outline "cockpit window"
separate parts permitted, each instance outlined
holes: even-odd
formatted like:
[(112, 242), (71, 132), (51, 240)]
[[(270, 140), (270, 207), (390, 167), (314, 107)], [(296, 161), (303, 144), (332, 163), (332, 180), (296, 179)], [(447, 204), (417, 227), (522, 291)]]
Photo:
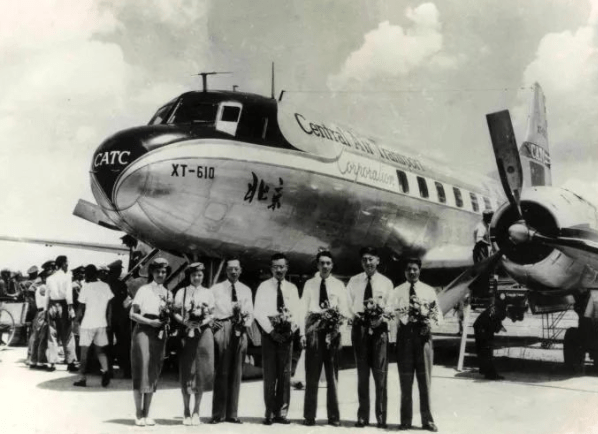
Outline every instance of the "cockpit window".
[(223, 106), (221, 120), (227, 122), (238, 122), (240, 113), (241, 111), (241, 107), (235, 106)]
[(166, 116), (167, 118), (169, 112), (172, 108), (174, 104), (167, 104), (159, 109), (156, 113), (151, 119), (149, 123), (149, 125), (151, 125), (162, 124), (166, 122)]
[(181, 102), (169, 120), (169, 123), (177, 124), (190, 123), (215, 123), (218, 108), (218, 104), (202, 103)]

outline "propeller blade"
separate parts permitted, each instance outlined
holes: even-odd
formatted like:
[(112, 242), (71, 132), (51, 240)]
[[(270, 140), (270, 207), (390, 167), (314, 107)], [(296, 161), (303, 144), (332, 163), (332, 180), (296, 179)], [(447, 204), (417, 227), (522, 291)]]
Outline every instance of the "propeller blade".
[(484, 260), (479, 262), (466, 270), (449, 284), (445, 289), (438, 294), (439, 307), (444, 315), (448, 312), (459, 302), (464, 298), (471, 288), (471, 285), (483, 276), (489, 276), (503, 254), (499, 251)]
[(511, 204), (516, 206), (520, 213), (519, 202), (523, 181), (522, 167), (510, 115), (508, 110), (504, 110), (486, 115), (487, 122), (495, 156), (500, 177), (505, 193)]

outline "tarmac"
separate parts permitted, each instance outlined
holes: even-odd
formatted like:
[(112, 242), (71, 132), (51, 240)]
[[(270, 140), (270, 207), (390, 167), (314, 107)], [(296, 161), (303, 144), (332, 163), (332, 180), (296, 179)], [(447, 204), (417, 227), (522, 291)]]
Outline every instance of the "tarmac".
[[(63, 364), (54, 372), (31, 370), (24, 364), (26, 347), (10, 347), (0, 352), (0, 433), (117, 433), (146, 432), (175, 433), (195, 432), (216, 433), (276, 433), (283, 429), (288, 433), (356, 432), (364, 434), (398, 430), (400, 392), (396, 362), (389, 365), (388, 388), (388, 430), (382, 430), (375, 427), (353, 428), (358, 405), (356, 371), (350, 366), (339, 372), (341, 427), (335, 428), (326, 425), (326, 390), (323, 384), (319, 391), (317, 424), (314, 428), (301, 425), (304, 395), (302, 390), (292, 390), (289, 415), (292, 425), (262, 426), (264, 410), (262, 380), (244, 381), (241, 390), (239, 416), (244, 423), (240, 425), (224, 423), (213, 425), (207, 424), (211, 410), (212, 392), (205, 392), (200, 409), (202, 426), (182, 426), (182, 399), (176, 375), (170, 371), (164, 374), (153, 402), (151, 415), (158, 424), (153, 427), (134, 427), (134, 406), (130, 380), (115, 378), (107, 388), (101, 388), (99, 376), (90, 376), (85, 390), (72, 386), (77, 376), (67, 372)], [(456, 371), (459, 338), (454, 335), (455, 322), (450, 319), (434, 337), (435, 355), (432, 383), (433, 414), (440, 433), (530, 433), (598, 433), (598, 378), (589, 367), (583, 375), (567, 374), (562, 364), (562, 352), (557, 345), (551, 349), (542, 348), (533, 322), (526, 327), (527, 335), (506, 323), (508, 334), (497, 341), (496, 359), (499, 370), (507, 379), (499, 382), (484, 380), (477, 372), (472, 339), (468, 341), (464, 372)], [(417, 394), (414, 389), (414, 428), (408, 432), (422, 432), (419, 418)]]

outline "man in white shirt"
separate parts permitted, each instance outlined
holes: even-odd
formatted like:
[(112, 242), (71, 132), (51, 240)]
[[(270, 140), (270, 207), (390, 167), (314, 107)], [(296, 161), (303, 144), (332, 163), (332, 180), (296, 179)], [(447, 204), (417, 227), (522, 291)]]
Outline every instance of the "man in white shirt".
[(102, 377), (101, 383), (103, 387), (109, 386), (110, 378), (106, 350), (108, 343), (107, 325), (110, 314), (109, 303), (113, 296), (109, 286), (104, 282), (98, 280), (98, 269), (92, 264), (85, 267), (85, 283), (83, 283), (79, 297), (81, 325), (80, 330), (81, 359), (80, 370), (80, 379), (74, 383), (75, 386), (86, 387), (86, 372), (89, 348), (93, 342), (95, 346), (95, 350), (101, 367)]
[(319, 271), (317, 275), (305, 283), (301, 300), (305, 311), (306, 349), (305, 361), (306, 377), (306, 387), (304, 401), (304, 425), (309, 426), (315, 425), (319, 380), (323, 364), (324, 366), (327, 385), (327, 409), (328, 423), (333, 426), (340, 426), (340, 417), (337, 388), (338, 374), (338, 358), (341, 342), (340, 333), (328, 337), (329, 343), (327, 339), (326, 332), (320, 331), (307, 332), (313, 324), (311, 314), (321, 312), (325, 306), (337, 307), (341, 315), (349, 317), (346, 289), (343, 283), (331, 275), (333, 264), (333, 259), (330, 251), (321, 251), (316, 256), (317, 266)]
[[(211, 290), (215, 299), (214, 318), (215, 373), (211, 423), (218, 423), (225, 420), (232, 423), (242, 423), (237, 416), (238, 412), (239, 395), (242, 377), (243, 364), (247, 351), (248, 340), (245, 327), (250, 327), (253, 320), (253, 306), (251, 289), (239, 281), (242, 270), (239, 259), (231, 258), (226, 261), (226, 280), (213, 286)], [(233, 309), (235, 305), (248, 314), (243, 327), (238, 326), (236, 330), (233, 321)]]
[(386, 428), (387, 408), (387, 378), (388, 364), (387, 351), (389, 335), (387, 321), (381, 320), (373, 325), (366, 325), (363, 320), (364, 302), (370, 300), (385, 308), (393, 285), (391, 281), (377, 271), (380, 260), (377, 249), (370, 247), (365, 247), (360, 250), (361, 263), (364, 272), (352, 277), (347, 286), (349, 302), (349, 309), (353, 317), (352, 340), (357, 367), (359, 407), (355, 427), (363, 427), (369, 425), (370, 407), (369, 390), (371, 370), (375, 385), (375, 413), (378, 428)]
[(491, 252), (490, 231), (490, 226), (493, 216), (493, 211), (489, 210), (484, 210), (482, 214), (482, 221), (477, 224), (473, 231), (474, 244), (473, 255), (474, 263), (477, 263), (488, 257)]
[(420, 410), (423, 429), (434, 432), (438, 430), (432, 417), (430, 399), (431, 373), (433, 362), (433, 352), (431, 332), (428, 324), (410, 321), (408, 311), (414, 295), (421, 303), (425, 303), (428, 308), (436, 310), (439, 324), (442, 320), (442, 313), (439, 308), (436, 292), (433, 288), (419, 281), (421, 262), (418, 258), (411, 258), (406, 260), (405, 276), (407, 281), (394, 289), (389, 301), (390, 306), (402, 313), (398, 317), (398, 325), (396, 349), (401, 391), (401, 412), (399, 429), (406, 430), (412, 427), (412, 391), (414, 372), (417, 378), (420, 400)]
[[(292, 355), (292, 334), (284, 335), (275, 330), (269, 318), (278, 315), (281, 310), (285, 308), (289, 310), (292, 316), (291, 320), (293, 330), (299, 328), (303, 329), (303, 316), (297, 287), (285, 279), (288, 268), (288, 259), (283, 253), (276, 253), (271, 258), (271, 269), (273, 277), (261, 283), (257, 290), (254, 311), (255, 318), (262, 330), (262, 361), (264, 381), (264, 397), (266, 409), (264, 424), (269, 425), (273, 423), (289, 424), (290, 422), (287, 417), (290, 400), (291, 361)], [(305, 343), (305, 337), (301, 336), (301, 344)]]
[(67, 273), (68, 269), (68, 261), (67, 257), (61, 255), (56, 258), (56, 272), (47, 278), (48, 318), (49, 333), (48, 348), (48, 361), (50, 365), (50, 370), (55, 369), (54, 364), (58, 362), (59, 340), (63, 346), (68, 372), (77, 372), (76, 361), (76, 354), (75, 341), (73, 333), (73, 320), (75, 317), (75, 313), (73, 305), (73, 289), (71, 276)]

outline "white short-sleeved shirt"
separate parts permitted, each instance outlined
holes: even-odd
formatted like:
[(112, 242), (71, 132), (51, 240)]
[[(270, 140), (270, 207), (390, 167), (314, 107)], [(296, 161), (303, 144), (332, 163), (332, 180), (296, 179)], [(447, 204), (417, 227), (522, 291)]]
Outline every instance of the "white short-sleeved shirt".
[(155, 282), (151, 282), (151, 283), (141, 286), (137, 291), (133, 300), (132, 304), (138, 306), (141, 315), (149, 314), (154, 315), (160, 315), (160, 306), (162, 299), (167, 300), (171, 299), (170, 293), (168, 291), (163, 285), (159, 285)]
[[(353, 315), (363, 312), (364, 310), (363, 300), (366, 286), (367, 286), (367, 274), (364, 272), (352, 277), (348, 283), (347, 288), (349, 303), (349, 309)], [(385, 276), (377, 272), (371, 277), (372, 294), (375, 301), (382, 306), (386, 306), (390, 294), (393, 289), (392, 281)]]
[(36, 285), (35, 296), (36, 305), (37, 309), (41, 309), (46, 310), (47, 302), (47, 287), (45, 283), (40, 283)]
[[(213, 286), (210, 290), (214, 296), (215, 306), (214, 315), (216, 319), (223, 319), (231, 317), (233, 314), (232, 289), (232, 283), (228, 280), (226, 280)], [(241, 307), (241, 309), (249, 314), (245, 325), (250, 326), (253, 319), (253, 310), (252, 293), (250, 288), (242, 283), (238, 281), (235, 284), (235, 290), (237, 297), (237, 301)]]
[[(409, 306), (410, 298), (410, 290), (411, 282), (405, 282), (394, 289), (389, 298), (389, 306), (394, 310), (402, 309)], [(435, 302), (438, 312), (438, 324), (442, 324), (443, 320), (442, 312), (438, 303), (436, 292), (434, 288), (418, 280), (414, 285), (415, 294), (422, 302), (429, 303)], [(408, 315), (401, 315), (398, 319), (402, 324), (407, 324), (408, 320)]]
[(182, 310), (184, 300), (184, 309), (187, 313), (191, 308), (192, 303), (197, 307), (203, 303), (207, 304), (209, 308), (214, 308), (214, 298), (212, 292), (203, 286), (195, 287), (191, 285), (184, 288), (182, 288), (176, 293), (174, 301), (174, 308), (178, 310)]
[[(278, 314), (277, 303), (277, 290), (278, 282), (274, 276), (272, 278), (261, 283), (257, 290), (254, 308), (254, 317), (266, 334), (269, 334), (274, 329), (269, 318)], [(285, 306), (290, 312), (292, 316), (291, 321), (295, 323), (298, 327), (303, 322), (304, 316), (302, 306), (298, 294), (298, 289), (294, 284), (286, 280), (281, 280), (281, 290)]]
[(85, 312), (80, 327), (83, 329), (90, 329), (94, 328), (107, 327), (107, 322), (106, 315), (108, 303), (114, 296), (108, 285), (100, 280), (93, 282), (84, 282), (79, 296), (79, 302), (85, 304)]

